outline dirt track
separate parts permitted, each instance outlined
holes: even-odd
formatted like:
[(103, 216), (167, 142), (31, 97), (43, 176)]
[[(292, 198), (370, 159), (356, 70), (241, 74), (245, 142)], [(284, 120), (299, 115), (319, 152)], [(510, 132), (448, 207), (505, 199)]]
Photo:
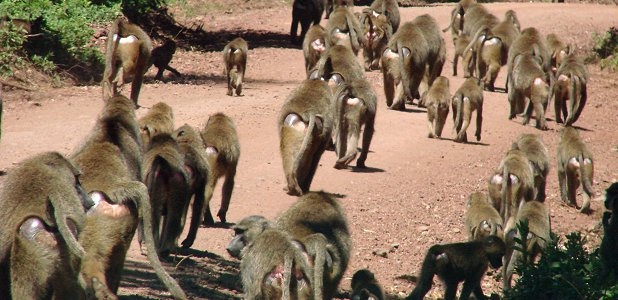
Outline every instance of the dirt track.
[[(352, 234), (354, 247), (346, 278), (342, 281), (341, 289), (349, 289), (350, 277), (355, 270), (366, 267), (373, 270), (389, 295), (408, 294), (414, 285), (396, 277), (416, 273), (425, 250), (432, 244), (466, 240), (463, 217), (465, 197), (471, 192), (486, 190), (486, 180), (516, 136), (522, 133), (540, 133), (550, 150), (551, 169), (547, 187), (553, 230), (560, 234), (576, 230), (591, 230), (598, 221), (603, 205), (597, 198), (592, 202), (592, 215), (583, 215), (559, 203), (555, 161), (559, 127), (553, 120), (553, 106), (548, 110), (550, 130), (543, 132), (507, 119), (507, 102), (505, 93), (485, 93), (483, 135), (480, 144), (456, 144), (451, 139), (452, 122), (447, 122), (443, 140), (427, 139), (426, 112), (410, 105), (405, 113), (385, 109), (381, 73), (366, 73), (379, 98), (376, 131), (367, 162), (368, 170), (336, 170), (334, 152), (325, 152), (311, 188), (348, 195), (341, 202), (346, 211)], [(283, 192), (284, 180), (279, 154), (276, 121), (281, 104), (304, 77), (302, 52), (280, 41), (276, 47), (251, 48), (244, 97), (227, 97), (221, 70), (220, 53), (179, 51), (172, 65), (187, 76), (183, 79), (170, 78), (167, 84), (153, 83), (154, 70), (148, 74), (150, 81), (142, 90), (140, 102), (147, 107), (159, 101), (164, 101), (173, 106), (177, 127), (185, 123), (201, 127), (211, 113), (222, 111), (235, 119), (241, 144), (241, 158), (228, 220), (234, 222), (248, 215), (259, 214), (272, 218), (296, 200)], [(0, 144), (0, 170), (5, 170), (27, 157), (42, 151), (57, 150), (67, 154), (75, 149), (91, 128), (101, 107), (101, 91), (98, 85), (55, 89), (28, 95), (6, 93), (2, 144)], [(201, 228), (193, 250), (184, 252), (169, 263), (169, 270), (191, 297), (198, 299), (226, 299), (240, 296), (240, 285), (237, 281), (237, 264), (224, 251), (233, 231), (223, 228)], [(578, 123), (582, 136), (595, 156), (595, 196), (618, 178), (618, 153), (614, 150), (618, 143), (618, 75), (599, 70), (597, 66), (591, 65), (588, 103)], [(617, 24), (618, 6), (524, 3), (487, 4), (488, 9), (501, 19), (507, 9), (515, 9), (523, 27), (535, 26), (544, 34), (556, 32), (568, 42), (587, 49), (591, 47), (591, 33), (604, 31)], [(288, 34), (291, 11), (288, 7), (244, 11), (238, 15), (208, 16), (212, 30), (230, 29), (244, 31), (249, 34), (259, 29), (283, 35)], [(135, 244), (130, 251), (120, 294), (159, 298), (167, 296)], [(451, 6), (400, 9), (403, 21), (407, 21), (427, 12), (437, 19), (441, 27), (446, 27)], [(450, 34), (446, 32), (447, 61), (442, 75), (449, 76), (452, 94), (462, 82), (462, 77), (451, 77), (452, 46)], [(486, 294), (495, 289), (494, 279), (488, 277), (484, 283)], [(220, 187), (210, 203), (217, 211), (220, 200)], [(504, 87), (504, 68), (498, 77), (497, 86)], [(387, 250), (387, 258), (373, 255), (374, 250)], [(433, 290), (428, 296), (442, 296), (441, 290)]]

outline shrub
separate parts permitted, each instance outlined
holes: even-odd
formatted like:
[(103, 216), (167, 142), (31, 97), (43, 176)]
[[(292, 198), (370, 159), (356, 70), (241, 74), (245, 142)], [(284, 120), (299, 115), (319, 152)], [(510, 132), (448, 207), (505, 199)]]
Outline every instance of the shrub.
[(612, 26), (609, 30), (602, 34), (593, 33), (593, 40), (594, 42), (593, 51), (600, 59), (600, 65), (602, 69), (607, 68), (612, 71), (618, 71), (618, 28)]

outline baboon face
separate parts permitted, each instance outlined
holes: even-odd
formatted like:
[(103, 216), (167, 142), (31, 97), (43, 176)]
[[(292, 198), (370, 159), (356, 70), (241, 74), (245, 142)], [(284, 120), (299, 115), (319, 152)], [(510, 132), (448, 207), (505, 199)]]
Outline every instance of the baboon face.
[(380, 15), (376, 16), (372, 14), (367, 18), (369, 20), (364, 23), (364, 31), (366, 40), (371, 44), (377, 44), (385, 38), (386, 34), (386, 29), (390, 24), (387, 19), (385, 15)]
[(262, 216), (251, 216), (245, 218), (233, 227), (234, 232), (234, 236), (226, 248), (227, 252), (233, 257), (238, 259), (242, 258), (242, 250), (246, 247), (253, 241), (266, 229), (270, 227), (270, 222)]
[(320, 54), (326, 50), (324, 38), (319, 38), (314, 40), (310, 43), (311, 48), (315, 51)]

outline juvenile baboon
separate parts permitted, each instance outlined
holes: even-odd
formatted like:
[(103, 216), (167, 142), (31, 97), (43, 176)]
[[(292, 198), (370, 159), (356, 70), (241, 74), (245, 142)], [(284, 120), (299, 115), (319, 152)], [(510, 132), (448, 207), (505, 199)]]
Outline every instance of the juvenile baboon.
[(147, 114), (140, 118), (138, 121), (142, 143), (144, 150), (149, 146), (151, 140), (155, 135), (162, 134), (171, 134), (174, 130), (174, 117), (172, 109), (169, 105), (163, 102), (158, 102), (150, 108)]
[(301, 197), (287, 210), (278, 217), (276, 224), (277, 228), (290, 234), (295, 239), (303, 243), (314, 263), (314, 277), (309, 280), (313, 286), (315, 299), (333, 299), (349, 261), (352, 243), (345, 215), (342, 208), (333, 195), (323, 192), (310, 192)]
[(155, 246), (151, 215), (152, 210), (149, 201), (147, 188), (142, 182), (142, 155), (140, 134), (134, 111), (134, 102), (123, 96), (116, 96), (107, 100), (93, 129), (83, 145), (71, 156), (82, 171), (80, 179), (84, 188), (98, 203), (95, 211), (87, 215), (83, 230), (78, 237), (86, 252), (81, 265), (81, 272), (87, 288), (87, 292), (114, 298), (119, 285), (126, 254), (138, 224), (142, 225), (147, 253), (150, 263), (155, 270), (158, 276), (175, 298), (186, 299), (186, 295), (175, 280), (167, 273), (160, 263)]
[(493, 235), (500, 237), (503, 237), (503, 221), (498, 211), (496, 210), (486, 194), (481, 192), (476, 192), (469, 195), (466, 207), (465, 221), (468, 232), (468, 238), (470, 241), (475, 240), (481, 240), (488, 236)]
[(390, 24), (392, 29), (393, 33), (397, 31), (399, 27), (400, 23), (400, 15), (399, 10), (398, 1), (394, 0), (374, 0), (371, 5), (369, 9), (370, 9), (373, 16), (379, 17), (379, 15), (384, 15)]
[(237, 96), (240, 96), (242, 92), (242, 86), (245, 75), (248, 51), (248, 44), (243, 38), (239, 37), (230, 42), (225, 46), (223, 51), (224, 69), (227, 79), (228, 96), (232, 96), (234, 89)]
[(470, 77), (464, 81), (464, 82), (453, 96), (452, 101), (453, 118), (454, 124), (453, 129), (456, 136), (455, 141), (458, 142), (467, 142), (467, 129), (471, 121), (472, 113), (476, 110), (476, 129), (475, 134), (477, 142), (481, 140), (483, 105), (483, 82), (476, 78)]
[(149, 63), (147, 69), (148, 69), (153, 65), (159, 69), (155, 77), (156, 80), (161, 80), (163, 75), (164, 70), (168, 70), (172, 72), (172, 73), (180, 78), (181, 74), (177, 70), (170, 66), (170, 63), (177, 48), (176, 43), (172, 40), (167, 39), (162, 45), (155, 48), (152, 51)]
[(455, 8), (451, 12), (451, 19), (448, 27), (445, 28), (441, 31), (446, 32), (450, 27), (451, 31), (451, 35), (453, 39), (454, 45), (456, 36), (460, 35), (464, 28), (464, 23), (466, 15), (468, 8), (474, 5), (478, 5), (476, 0), (462, 0), (457, 3)]
[(355, 56), (357, 55), (362, 43), (364, 43), (363, 31), (360, 23), (357, 17), (353, 14), (351, 10), (346, 7), (339, 7), (334, 10), (326, 26), (326, 39), (327, 49), (335, 45), (342, 45), (347, 47), (352, 50)]
[(312, 25), (305, 36), (303, 43), (303, 50), (305, 61), (305, 67), (308, 76), (312, 69), (314, 69), (322, 54), (326, 51), (325, 31), (324, 27), (318, 24)]
[(549, 82), (541, 64), (537, 57), (530, 53), (524, 53), (517, 56), (513, 61), (513, 66), (508, 83), (508, 98), (510, 106), (509, 120), (514, 118), (519, 111), (518, 107), (522, 107), (525, 101), (525, 106), (523, 110), (523, 119), (522, 124), (527, 125), (534, 109), (536, 121), (535, 128), (543, 130), (549, 129), (546, 124), (545, 113), (549, 98)]
[(551, 89), (550, 99), (554, 98), (555, 119), (557, 123), (563, 123), (564, 117), (564, 125), (568, 126), (577, 121), (587, 101), (587, 90), (588, 72), (587, 68), (581, 59), (577, 57), (570, 51), (563, 59), (555, 75), (555, 80)]
[(482, 27), (492, 28), (499, 23), (499, 19), (494, 15), (489, 12), (484, 5), (478, 3), (474, 3), (469, 6), (465, 13), (465, 21), (463, 25), (463, 33), (467, 34), (471, 36), (475, 35)]
[(119, 17), (114, 22), (108, 35), (105, 65), (102, 83), (103, 97), (104, 100), (119, 94), (119, 89), (126, 83), (132, 82), (130, 97), (136, 107), (139, 107), (137, 103), (143, 79), (143, 75), (147, 71), (147, 67), (151, 56), (152, 48), (152, 43), (148, 35), (137, 25), (131, 23), (123, 17)]
[(551, 56), (550, 59), (550, 63), (552, 72), (554, 75), (564, 59), (571, 50), (571, 46), (566, 45), (556, 34), (552, 33), (546, 36), (546, 40), (549, 52)]
[(455, 37), (454, 38), (455, 51), (453, 59), (453, 76), (457, 76), (457, 70), (458, 60), (460, 56), (462, 59), (462, 66), (464, 74), (464, 78), (471, 77), (471, 73), (472, 65), (471, 67), (472, 55), (472, 49), (467, 48), (470, 42), (470, 36), (463, 34), (460, 35)]
[[(524, 53), (531, 53), (537, 58), (546, 77), (544, 78), (549, 82), (550, 71), (551, 71), (550, 56), (546, 43), (537, 29), (533, 27), (529, 27), (521, 31), (521, 32), (513, 42), (508, 52), (507, 67), (507, 77), (506, 88), (508, 92), (510, 88), (511, 74), (513, 69), (513, 65), (515, 58)], [(519, 107), (517, 114), (523, 111), (523, 107)]]
[(78, 265), (85, 251), (77, 240), (77, 236), (83, 228), (86, 212), (95, 204), (81, 187), (79, 179), (80, 170), (58, 152), (46, 152), (25, 160), (9, 172), (0, 195), (0, 248), (0, 299), (42, 299), (46, 298), (69, 299), (73, 297), (83, 297), (84, 290), (78, 285)]
[(540, 202), (544, 202), (546, 197), (546, 182), (549, 171), (549, 158), (548, 151), (540, 136), (533, 134), (521, 134), (512, 145), (512, 149), (520, 149), (528, 159), (532, 167), (533, 171), (535, 191), (535, 195), (534, 199)]
[(426, 94), (424, 94), (420, 102), (424, 103), (427, 108), (428, 126), (428, 138), (440, 138), (443, 128), (448, 116), (451, 96), (450, 93), (449, 81), (444, 75), (436, 78)]
[[(388, 49), (385, 50), (382, 68), (384, 79), (384, 86), (387, 104), (390, 109), (401, 110), (405, 109), (405, 99), (420, 98), (419, 86), (421, 85), (422, 92), (427, 91), (432, 84), (436, 77), (440, 76), (445, 59), (445, 46), (444, 41), (440, 34), (435, 18), (425, 14), (415, 18), (412, 22), (405, 22), (389, 42)], [(398, 75), (392, 68), (396, 61), (398, 61)]]
[(605, 197), (604, 204), (606, 209), (611, 210), (604, 212), (602, 217), (603, 231), (604, 233), (599, 250), (600, 257), (607, 268), (614, 272), (618, 272), (618, 258), (616, 255), (616, 251), (618, 251), (618, 218), (615, 213), (618, 213), (618, 183), (614, 183), (605, 190)]
[(330, 15), (336, 8), (341, 7), (347, 7), (351, 8), (355, 5), (353, 0), (324, 0), (325, 14), (325, 19), (329, 19)]
[(582, 184), (584, 201), (579, 212), (588, 212), (590, 208), (590, 199), (594, 193), (592, 188), (594, 168), (594, 161), (591, 152), (587, 149), (586, 145), (581, 139), (577, 130), (571, 126), (567, 126), (562, 129), (560, 142), (557, 151), (557, 158), (558, 162), (557, 167), (561, 200), (571, 206), (577, 207), (576, 196), (580, 183)]
[(382, 54), (386, 48), (388, 42), (392, 35), (392, 29), (390, 24), (384, 15), (378, 15), (377, 17), (370, 13), (362, 24), (365, 37), (363, 45), (363, 53), (365, 60), (365, 70), (367, 71), (379, 69), (379, 64)]
[(508, 223), (510, 218), (515, 218), (517, 215), (517, 211), (522, 201), (532, 201), (534, 198), (534, 180), (532, 167), (524, 153), (516, 148), (508, 151), (499, 166), (489, 180), (488, 187), (489, 195), (495, 208), (499, 211), (504, 222)]
[(434, 275), (437, 275), (443, 281), (446, 286), (444, 297), (445, 300), (454, 300), (460, 282), (464, 282), (460, 297), (459, 299), (467, 299), (472, 292), (479, 299), (485, 299), (481, 286), (481, 281), (490, 264), (493, 268), (499, 268), (502, 264), (502, 259), (505, 252), (505, 244), (498, 236), (489, 236), (482, 240), (439, 245), (435, 245), (430, 248), (426, 254), (416, 287), (406, 299), (413, 300), (422, 300), (431, 288)]
[(366, 269), (361, 269), (354, 273), (351, 284), (352, 292), (350, 298), (352, 300), (382, 300), (386, 299), (382, 288), (372, 272)]
[(516, 224), (523, 221), (528, 221), (529, 234), (525, 237), (521, 237), (520, 233), (515, 227), (515, 223), (507, 223), (505, 234), (507, 249), (504, 259), (503, 276), (503, 290), (511, 288), (511, 280), (516, 263), (520, 262), (523, 259), (521, 251), (514, 249), (515, 242), (515, 238), (522, 240), (526, 240), (526, 246), (528, 255), (527, 260), (531, 264), (551, 240), (550, 233), (550, 217), (546, 209), (545, 204), (537, 201), (530, 201), (522, 203), (519, 209), (516, 220)]
[[(324, 9), (324, 0), (294, 0), (292, 10), (292, 20), (290, 33), (291, 35), (291, 44), (301, 44), (304, 40), (306, 34), (312, 24), (319, 25)], [(298, 24), (300, 23), (301, 27), (300, 39), (297, 39)]]
[(331, 108), (333, 95), (328, 83), (320, 79), (307, 79), (288, 97), (281, 110), (278, 125), (280, 141), (280, 151), (283, 163), (283, 168), (287, 183), (287, 193), (291, 195), (301, 195), (308, 191), (320, 159), (331, 138), (333, 123)]

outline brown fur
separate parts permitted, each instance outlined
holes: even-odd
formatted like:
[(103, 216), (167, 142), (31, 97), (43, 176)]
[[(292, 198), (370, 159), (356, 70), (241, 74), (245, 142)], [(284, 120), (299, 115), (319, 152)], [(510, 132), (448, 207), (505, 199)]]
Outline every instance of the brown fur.
[(465, 221), (468, 232), (468, 240), (481, 240), (490, 235), (494, 235), (502, 238), (504, 233), (503, 228), (503, 221), (498, 211), (496, 210), (486, 194), (480, 192), (476, 192), (469, 195), (466, 207)]
[(554, 104), (556, 123), (563, 123), (564, 117), (564, 124), (568, 126), (576, 122), (581, 114), (587, 101), (587, 82), (589, 77), (587, 68), (581, 59), (572, 53), (570, 53), (562, 59), (561, 64), (556, 72), (556, 76), (551, 89), (550, 99), (554, 97)]
[(240, 96), (242, 92), (242, 87), (246, 70), (248, 50), (248, 44), (242, 37), (238, 37), (227, 44), (223, 49), (224, 71), (227, 77), (228, 96), (233, 96), (233, 90), (235, 90), (236, 95)]
[(465, 80), (461, 87), (456, 92), (453, 96), (452, 102), (453, 118), (454, 124), (453, 128), (455, 136), (456, 136), (455, 141), (460, 142), (467, 142), (467, 129), (471, 121), (472, 113), (476, 110), (476, 127), (475, 136), (477, 141), (481, 141), (483, 107), (483, 83), (476, 78), (472, 77)]
[(522, 124), (527, 125), (534, 109), (536, 120), (536, 128), (543, 130), (547, 130), (548, 128), (546, 123), (545, 114), (549, 98), (549, 82), (541, 64), (537, 57), (529, 53), (524, 53), (517, 56), (513, 61), (509, 81), (508, 98), (510, 105), (509, 119), (513, 119), (519, 111), (519, 107), (523, 107), (525, 101), (525, 106), (523, 110), (523, 119)]
[(522, 151), (528, 159), (531, 165), (533, 170), (535, 191), (535, 195), (534, 199), (540, 202), (544, 202), (546, 197), (546, 182), (549, 171), (548, 151), (540, 136), (533, 134), (521, 134), (513, 144), (512, 149), (518, 149)]
[(421, 102), (427, 107), (428, 127), (428, 137), (431, 138), (441, 138), (440, 137), (448, 116), (451, 96), (450, 93), (449, 81), (446, 77), (440, 76), (433, 83), (427, 93), (423, 95)]
[(327, 49), (335, 45), (342, 45), (351, 49), (355, 56), (357, 55), (362, 43), (364, 43), (363, 31), (360, 23), (357, 17), (355, 17), (351, 10), (346, 7), (339, 7), (333, 11), (326, 26), (326, 39)]
[(391, 25), (386, 16), (382, 15), (376, 16), (370, 14), (363, 20), (366, 20), (362, 23), (363, 29), (363, 33), (365, 37), (363, 45), (363, 53), (365, 60), (365, 70), (367, 71), (379, 69), (379, 64), (382, 54), (386, 48), (389, 40), (393, 34)]
[(142, 142), (145, 149), (149, 145), (151, 138), (158, 134), (171, 134), (174, 129), (174, 117), (172, 109), (170, 106), (163, 102), (159, 102), (152, 106), (146, 115), (145, 115), (138, 120)]
[(557, 151), (557, 167), (561, 200), (571, 206), (577, 207), (576, 197), (578, 188), (581, 182), (583, 190), (584, 201), (580, 209), (581, 213), (590, 211), (590, 200), (594, 193), (592, 187), (594, 171), (594, 160), (592, 154), (588, 149), (575, 128), (568, 126), (563, 128)]
[(303, 42), (303, 50), (305, 61), (305, 68), (308, 76), (310, 71), (315, 68), (322, 54), (326, 49), (326, 42), (325, 37), (326, 33), (324, 27), (318, 24), (317, 24), (310, 27), (307, 33)]

